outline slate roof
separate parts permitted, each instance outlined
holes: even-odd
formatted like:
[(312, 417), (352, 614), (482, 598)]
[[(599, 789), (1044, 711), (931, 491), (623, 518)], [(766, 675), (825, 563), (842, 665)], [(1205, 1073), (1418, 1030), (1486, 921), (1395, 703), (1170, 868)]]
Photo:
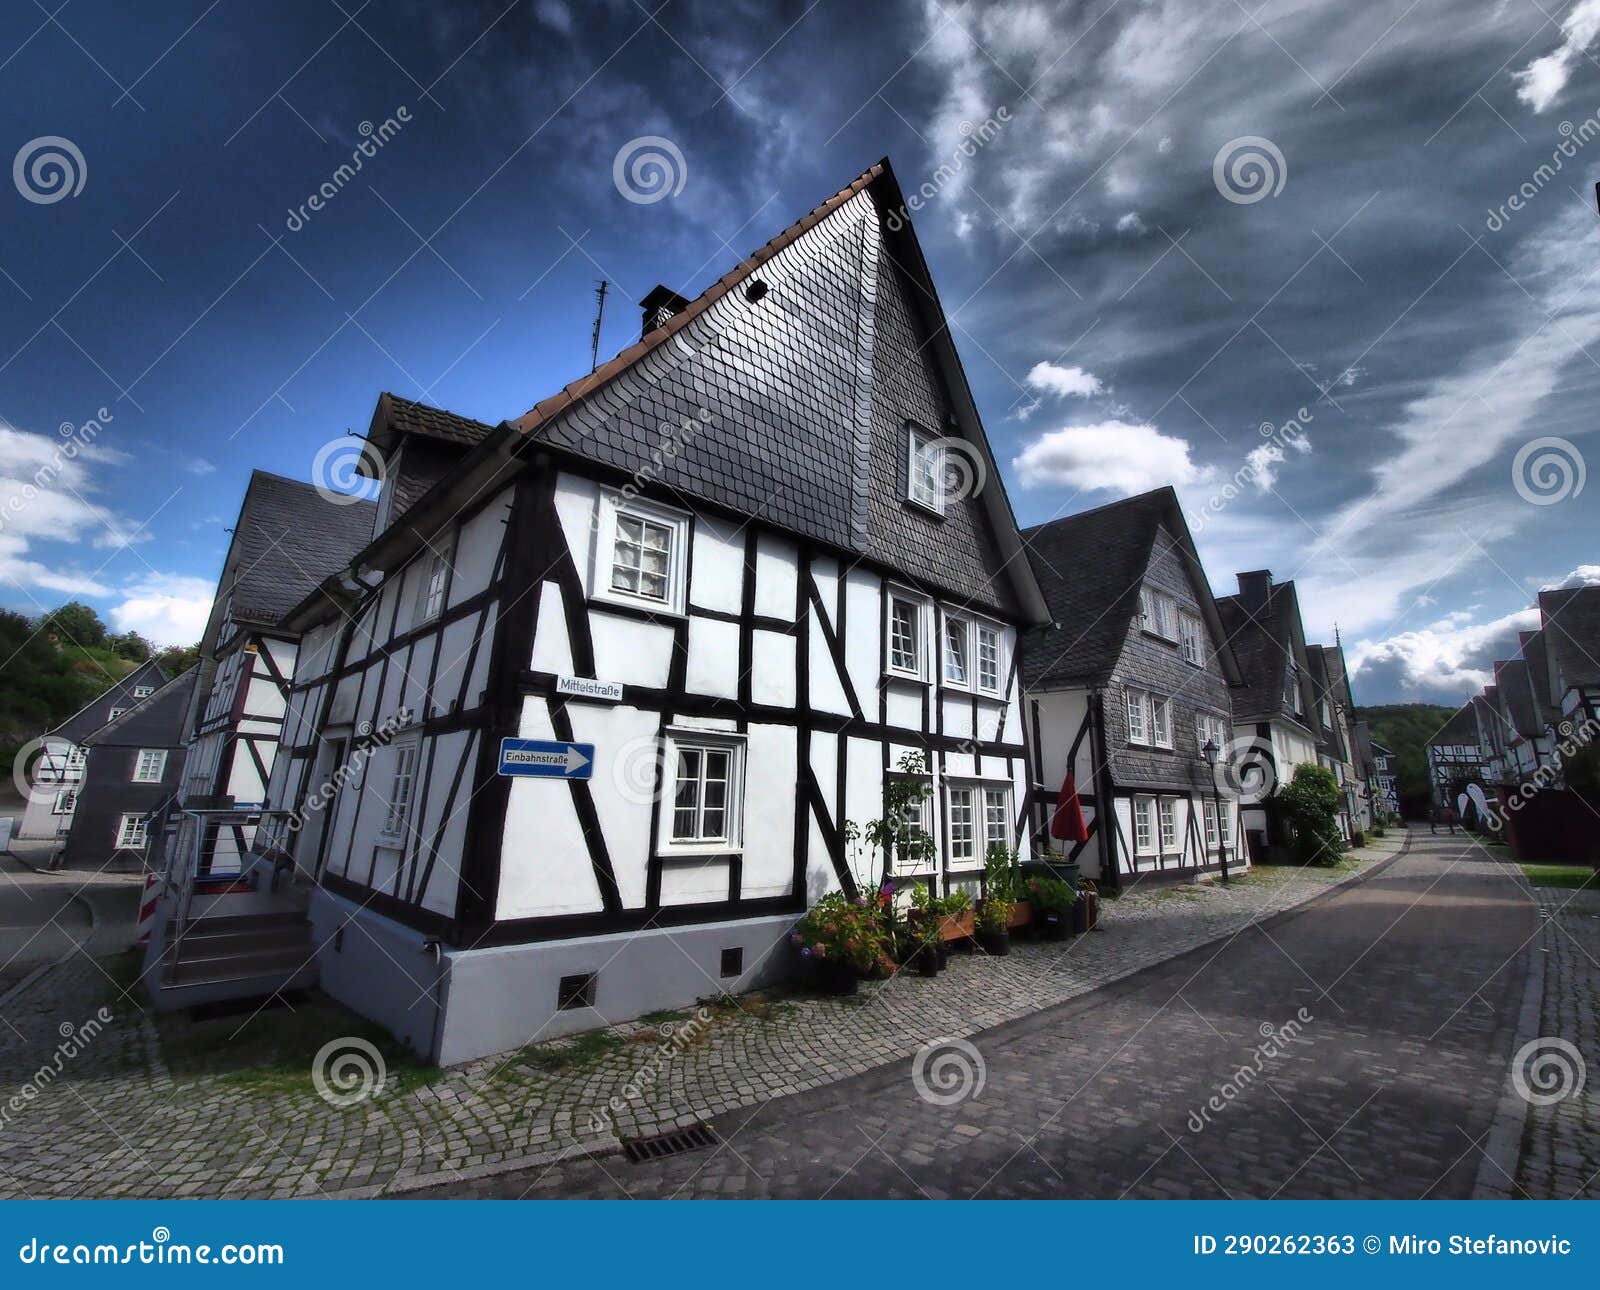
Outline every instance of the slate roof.
[[(1013, 616), (1034, 591), (1025, 561), (1004, 558), (996, 534), (1015, 534), (1014, 521), (911, 227), (885, 219), (903, 201), (886, 160), (871, 168), (718, 280), (662, 326), (511, 423), (517, 431), (551, 449), (636, 475), (683, 497), (710, 501), (844, 551), (858, 552), (919, 582)], [(918, 512), (905, 502), (905, 429), (908, 419), (953, 442), (952, 458), (980, 482), (974, 494), (949, 497), (942, 520)]]
[[(413, 435), (463, 447), (472, 447), (482, 441), (494, 429), (491, 425), (454, 413), (404, 398), (389, 392), (380, 394), (366, 438), (386, 457), (400, 436)], [(372, 463), (363, 455), (362, 473), (371, 474)]]
[(191, 667), (122, 714), (85, 738), (83, 742), (87, 747), (134, 746), (145, 748), (179, 748), (185, 746), (184, 718), (198, 674), (198, 667)]
[(1310, 715), (1300, 719), (1284, 707), (1283, 696), (1286, 663), (1292, 656), (1292, 624), (1299, 620), (1298, 600), (1293, 580), (1271, 585), (1263, 610), (1254, 616), (1247, 612), (1238, 594), (1217, 598), (1216, 605), (1243, 677), (1243, 684), (1234, 694), (1235, 721), (1285, 719), (1309, 726)]
[(1426, 745), (1479, 745), (1478, 723), (1473, 705), (1481, 700), (1480, 696), (1465, 704), (1452, 715), (1436, 733), (1426, 740)]
[(1522, 658), (1510, 660), (1495, 661), (1493, 668), (1496, 685), (1513, 728), (1518, 735), (1531, 739), (1542, 732), (1528, 665)]
[(247, 489), (233, 538), (237, 561), (232, 586), (222, 588), (223, 597), (232, 592), (234, 620), (273, 627), (328, 574), (343, 566), (371, 540), (377, 504), (364, 500), (329, 501), (311, 484), (256, 470)]
[(1332, 656), (1334, 648), (1312, 644), (1305, 647), (1317, 706), (1314, 715), (1319, 743), (1325, 750), (1341, 761), (1348, 761), (1349, 757), (1336, 720), (1326, 727), (1321, 723), (1320, 704), (1325, 698), (1331, 710), (1342, 703), (1340, 688), (1342, 671)]
[(131, 708), (136, 702), (132, 692), (136, 687), (149, 684), (158, 688), (167, 683), (167, 676), (152, 658), (109, 687), (52, 731), (52, 735), (79, 744), (84, 743), (89, 735), (103, 726), (109, 719), (109, 712), (112, 707)]
[(1548, 662), (1543, 631), (1519, 632), (1522, 658), (1526, 661), (1536, 715), (1542, 731), (1544, 726), (1560, 719), (1559, 705), (1550, 694)]
[[(1107, 680), (1121, 656), (1133, 616), (1138, 612), (1140, 588), (1164, 523), (1178, 531), (1171, 540), (1193, 564), (1195, 588), (1203, 610), (1209, 612), (1209, 587), (1200, 569), (1173, 489), (1165, 487), (1027, 529), (1022, 532), (1034, 576), (1042, 590), (1052, 624), (1027, 631), (1022, 642), (1021, 669), (1026, 686), (1037, 686), (1044, 682), (1094, 684)], [(1226, 651), (1225, 669), (1232, 666), (1231, 651)], [(1213, 635), (1221, 623), (1212, 623)]]
[(1538, 602), (1541, 613), (1544, 647), (1552, 653), (1557, 670), (1567, 686), (1600, 687), (1600, 585), (1539, 592)]

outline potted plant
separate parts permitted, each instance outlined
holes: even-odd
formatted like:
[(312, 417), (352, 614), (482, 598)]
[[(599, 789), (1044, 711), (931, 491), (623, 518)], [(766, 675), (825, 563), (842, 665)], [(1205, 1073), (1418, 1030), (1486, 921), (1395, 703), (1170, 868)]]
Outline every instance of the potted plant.
[(970, 939), (975, 934), (975, 918), (969, 895), (963, 890), (958, 889), (937, 902), (942, 943)]
[(868, 905), (851, 903), (842, 893), (831, 893), (820, 900), (797, 924), (791, 938), (802, 959), (813, 964), (818, 985), (825, 993), (837, 995), (855, 994), (860, 976), (876, 969), (884, 952), (884, 937), (875, 909)]
[(1072, 929), (1074, 907), (1078, 904), (1078, 893), (1068, 882), (1048, 876), (1035, 876), (1027, 880), (1027, 888), (1036, 926), (1044, 939), (1058, 941), (1066, 939)]
[(938, 920), (929, 917), (915, 924), (917, 941), (914, 957), (919, 975), (929, 978), (936, 976), (944, 964), (943, 947)]
[(1010, 951), (1010, 925), (1013, 909), (1012, 901), (993, 897), (982, 900), (977, 913), (977, 926), (979, 943), (987, 954), (998, 956), (1008, 955)]
[(1012, 908), (1010, 927), (1027, 927), (1032, 921), (1032, 910), (1022, 881), (1017, 852), (999, 843), (989, 845), (986, 855), (983, 891), (986, 898), (1006, 901)]

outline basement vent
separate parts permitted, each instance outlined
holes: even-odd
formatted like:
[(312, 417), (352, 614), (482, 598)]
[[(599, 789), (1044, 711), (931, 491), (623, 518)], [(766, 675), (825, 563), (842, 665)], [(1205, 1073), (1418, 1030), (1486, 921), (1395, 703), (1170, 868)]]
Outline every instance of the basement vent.
[(711, 1126), (704, 1123), (697, 1123), (689, 1127), (653, 1137), (625, 1139), (623, 1143), (624, 1154), (631, 1163), (641, 1163), (674, 1156), (714, 1145), (717, 1139)]
[(597, 973), (584, 974), (561, 977), (558, 988), (558, 1010), (574, 1010), (594, 1007), (596, 993)]
[(722, 978), (732, 978), (740, 976), (743, 971), (743, 947), (732, 947), (721, 950), (720, 974)]

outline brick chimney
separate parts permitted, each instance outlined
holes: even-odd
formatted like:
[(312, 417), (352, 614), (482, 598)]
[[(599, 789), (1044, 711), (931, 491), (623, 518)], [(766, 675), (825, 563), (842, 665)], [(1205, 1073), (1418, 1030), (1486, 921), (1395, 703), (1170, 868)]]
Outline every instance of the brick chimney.
[(1272, 584), (1272, 576), (1269, 569), (1237, 573), (1238, 595), (1241, 606), (1253, 617), (1260, 615), (1266, 608)]
[(639, 302), (643, 312), (641, 338), (662, 326), (675, 315), (687, 307), (689, 301), (678, 293), (659, 283)]

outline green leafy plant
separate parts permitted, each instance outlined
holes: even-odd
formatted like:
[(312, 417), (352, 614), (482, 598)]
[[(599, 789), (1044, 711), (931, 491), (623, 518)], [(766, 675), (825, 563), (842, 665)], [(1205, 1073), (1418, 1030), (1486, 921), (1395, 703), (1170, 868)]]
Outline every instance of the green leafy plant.
[(862, 972), (871, 971), (877, 967), (886, 947), (886, 939), (877, 906), (851, 902), (841, 893), (835, 892), (823, 897), (798, 923), (791, 939), (803, 957), (844, 964)]
[(971, 907), (971, 900), (969, 895), (964, 889), (957, 889), (935, 902), (937, 912), (946, 917), (957, 917), (967, 912)]
[(984, 900), (979, 904), (977, 913), (978, 925), (982, 931), (994, 933), (1007, 930), (1013, 909), (1013, 901), (991, 897)]
[(897, 867), (901, 870), (922, 868), (931, 863), (936, 853), (932, 837), (920, 827), (923, 804), (934, 794), (925, 755), (909, 751), (901, 756), (895, 773), (884, 777), (884, 814), (879, 818), (868, 821), (863, 825), (847, 820), (842, 830), (851, 859), (851, 867), (861, 888), (875, 888), (889, 882)]
[(1332, 865), (1338, 863), (1344, 844), (1339, 829), (1337, 815), (1341, 800), (1339, 787), (1332, 770), (1304, 762), (1296, 767), (1290, 783), (1279, 788), (1276, 797), (1291, 828), (1295, 858), (1301, 864)]
[(986, 897), (1014, 903), (1023, 897), (1023, 882), (1017, 851), (999, 843), (990, 844), (986, 854), (983, 891)]
[(1036, 876), (1028, 879), (1026, 885), (1027, 897), (1036, 911), (1047, 913), (1066, 913), (1077, 903), (1078, 894), (1071, 884), (1063, 880), (1046, 876)]

